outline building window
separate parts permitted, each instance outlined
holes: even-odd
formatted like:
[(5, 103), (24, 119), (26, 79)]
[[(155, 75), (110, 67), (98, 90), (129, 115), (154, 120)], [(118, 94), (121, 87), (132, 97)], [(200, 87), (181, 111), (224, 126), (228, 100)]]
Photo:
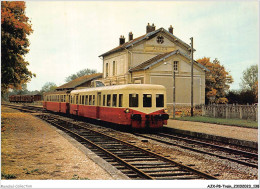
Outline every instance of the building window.
[(178, 71), (178, 61), (174, 61), (173, 64), (174, 71)]
[(105, 75), (106, 73), (105, 77), (108, 77), (108, 63), (106, 63), (106, 70)]
[(112, 72), (113, 70), (112, 75), (115, 75), (115, 61), (113, 61), (112, 67), (113, 65), (112, 70), (113, 68)]

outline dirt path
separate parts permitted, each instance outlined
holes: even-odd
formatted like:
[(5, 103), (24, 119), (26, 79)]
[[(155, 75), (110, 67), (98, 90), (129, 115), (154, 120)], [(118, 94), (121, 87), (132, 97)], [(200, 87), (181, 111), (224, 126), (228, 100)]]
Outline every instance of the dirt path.
[(51, 127), (46, 123), (35, 117), (29, 114), (24, 113), (2, 106), (1, 111), (2, 122), (1, 125), (1, 132), (2, 136), (1, 151), (2, 164), (1, 169), (2, 174), (2, 179), (6, 179), (9, 177), (16, 177), (11, 179), (24, 180), (40, 180), (53, 179), (57, 180), (84, 179), (96, 179), (109, 180), (113, 178), (95, 163), (87, 158), (85, 154), (76, 148)]

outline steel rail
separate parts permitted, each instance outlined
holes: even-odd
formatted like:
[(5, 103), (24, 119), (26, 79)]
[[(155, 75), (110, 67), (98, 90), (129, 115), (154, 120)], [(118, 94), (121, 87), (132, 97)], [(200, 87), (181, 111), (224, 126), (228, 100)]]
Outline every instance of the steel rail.
[(258, 168), (258, 164), (249, 163), (247, 162), (238, 160), (224, 156), (208, 152), (204, 151), (205, 150), (200, 150), (193, 148), (189, 147), (179, 144), (171, 143), (173, 142), (164, 141), (160, 139), (154, 138), (156, 137), (147, 136), (140, 134), (135, 133), (135, 135), (146, 138), (150, 139), (163, 143), (176, 146), (193, 151), (204, 154), (209, 154), (207, 155), (215, 156), (222, 159), (226, 159), (237, 163), (245, 165), (250, 167), (257, 168)]
[(199, 175), (200, 175), (205, 178), (210, 179), (217, 180), (217, 178), (200, 171), (197, 170), (185, 165), (179, 163), (161, 155), (155, 153), (144, 149), (135, 145), (129, 143), (108, 135), (104, 133), (90, 129), (85, 126), (79, 125), (79, 126), (83, 128), (99, 134), (107, 137), (122, 143), (127, 145), (138, 149), (146, 153), (158, 158), (159, 159), (163, 160), (172, 164), (174, 164), (188, 171), (190, 171)]
[(54, 122), (48, 120), (48, 122), (67, 131), (68, 132), (69, 132), (88, 143), (104, 152), (113, 158), (117, 161), (119, 161), (119, 162), (124, 164), (127, 167), (131, 169), (137, 173), (138, 175), (139, 176), (143, 178), (154, 180), (152, 177), (146, 174), (142, 171), (133, 166), (125, 161), (119, 157), (110, 152), (103, 148), (99, 145), (98, 145), (82, 136), (64, 127)]
[(238, 154), (242, 154), (241, 153), (247, 156), (254, 157), (254, 158), (258, 158), (258, 154), (236, 149), (228, 148), (218, 145), (211, 144), (206, 142), (200, 141), (193, 139), (187, 139), (183, 137), (178, 136), (174, 136), (170, 134), (160, 133), (159, 133), (155, 135), (162, 136), (166, 136), (166, 137), (178, 139), (193, 143), (193, 144), (195, 143), (204, 145), (216, 148), (223, 150), (225, 150), (233, 152)]

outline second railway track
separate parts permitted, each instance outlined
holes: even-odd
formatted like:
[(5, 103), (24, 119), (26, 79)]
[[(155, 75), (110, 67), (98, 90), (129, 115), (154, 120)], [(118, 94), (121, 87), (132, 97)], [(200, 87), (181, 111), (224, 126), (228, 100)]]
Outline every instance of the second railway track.
[(234, 162), (250, 167), (254, 168), (258, 168), (258, 155), (257, 153), (245, 151), (220, 145), (214, 144), (196, 139), (193, 139), (185, 137), (178, 136), (174, 134), (158, 133), (154, 134), (134, 134), (134, 135), (153, 140), (159, 142), (174, 146), (176, 146), (185, 149), (199, 153), (217, 157), (221, 159), (226, 159), (232, 162)]

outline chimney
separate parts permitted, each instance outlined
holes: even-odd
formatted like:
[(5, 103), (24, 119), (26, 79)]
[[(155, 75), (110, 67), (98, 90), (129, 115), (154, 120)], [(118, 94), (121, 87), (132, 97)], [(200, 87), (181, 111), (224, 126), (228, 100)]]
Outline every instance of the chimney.
[(129, 32), (129, 41), (133, 40), (133, 33), (131, 32)]
[(156, 27), (153, 22), (152, 27), (152, 31), (155, 31)]
[(171, 24), (169, 28), (168, 27), (169, 33), (173, 34), (173, 28)]
[(149, 23), (148, 24), (146, 27), (146, 33), (148, 33), (154, 31), (155, 31), (155, 27), (156, 28), (153, 23), (151, 27)]
[(125, 39), (123, 35), (121, 35), (119, 39), (119, 45), (121, 45), (125, 43)]

